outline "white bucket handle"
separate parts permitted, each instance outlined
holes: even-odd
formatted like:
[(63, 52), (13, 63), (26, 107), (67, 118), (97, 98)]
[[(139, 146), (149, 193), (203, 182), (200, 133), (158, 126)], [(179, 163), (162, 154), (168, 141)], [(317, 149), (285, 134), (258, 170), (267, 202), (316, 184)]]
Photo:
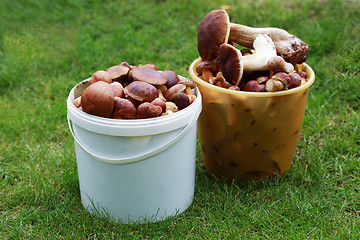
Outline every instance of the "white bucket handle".
[(139, 155), (131, 157), (123, 158), (105, 158), (98, 155), (92, 152), (88, 149), (82, 145), (75, 135), (75, 134), (71, 125), (69, 116), (67, 116), (68, 123), (70, 131), (74, 139), (79, 146), (92, 157), (103, 162), (113, 164), (125, 164), (143, 160), (147, 158), (151, 157), (163, 151), (172, 145), (182, 137), (190, 128), (194, 123), (195, 122), (194, 119), (197, 119), (198, 114), (194, 114), (189, 124), (186, 125), (183, 130), (167, 143), (149, 152)]

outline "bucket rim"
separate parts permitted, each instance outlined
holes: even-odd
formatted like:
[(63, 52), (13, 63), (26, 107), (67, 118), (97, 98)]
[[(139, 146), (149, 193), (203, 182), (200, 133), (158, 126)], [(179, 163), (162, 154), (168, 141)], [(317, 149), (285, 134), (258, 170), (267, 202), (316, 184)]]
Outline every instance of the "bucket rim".
[(263, 97), (284, 96), (294, 94), (302, 91), (309, 88), (313, 84), (315, 80), (315, 74), (312, 68), (308, 64), (304, 63), (298, 65), (299, 67), (304, 69), (309, 76), (307, 81), (304, 85), (290, 89), (281, 91), (273, 92), (257, 92), (237, 91), (231, 90), (213, 85), (199, 78), (196, 73), (196, 68), (197, 64), (201, 61), (201, 56), (192, 62), (189, 67), (189, 73), (191, 77), (197, 84), (202, 86), (225, 94), (242, 96), (255, 97)]

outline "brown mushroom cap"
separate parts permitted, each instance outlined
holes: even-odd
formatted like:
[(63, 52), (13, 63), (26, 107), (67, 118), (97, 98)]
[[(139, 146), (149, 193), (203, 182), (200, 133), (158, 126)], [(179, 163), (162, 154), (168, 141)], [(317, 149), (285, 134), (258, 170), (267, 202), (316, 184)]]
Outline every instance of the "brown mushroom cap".
[(204, 69), (204, 68), (208, 68), (212, 73), (215, 73), (217, 69), (217, 68), (216, 64), (210, 61), (202, 61), (198, 63), (196, 67), (196, 71), (198, 74), (202, 74), (202, 73)]
[(139, 81), (135, 81), (126, 86), (125, 89), (125, 94), (136, 100), (143, 102), (150, 102), (152, 101), (159, 96), (159, 93), (156, 87), (146, 82)]
[(115, 98), (116, 97), (120, 97), (121, 99), (124, 95), (124, 89), (122, 85), (121, 84), (121, 83), (114, 81), (116, 82), (112, 82), (110, 85), (114, 93)]
[(173, 71), (169, 70), (166, 70), (161, 73), (167, 78), (167, 83), (164, 85), (168, 88), (172, 87), (173, 86), (179, 82), (180, 80), (177, 74)]
[(112, 82), (112, 78), (111, 78), (110, 74), (103, 70), (99, 70), (97, 71), (91, 76), (90, 81), (89, 83), (92, 84), (98, 81), (103, 81), (110, 84)]
[(284, 71), (285, 67), (285, 60), (281, 57), (276, 55), (276, 56), (271, 57), (268, 61), (267, 64), (269, 68), (269, 70), (273, 72), (274, 73), (281, 71)]
[(108, 83), (102, 81), (98, 81), (86, 88), (83, 93), (81, 97), (81, 105), (84, 112), (94, 115), (102, 117), (110, 117), (113, 110), (114, 102), (114, 94), (112, 89)]
[(177, 94), (184, 91), (186, 88), (187, 87), (183, 84), (177, 84), (175, 85), (169, 89), (164, 93), (164, 98), (165, 96), (166, 100), (171, 101), (175, 98), (176, 94)]
[(157, 70), (157, 69), (156, 65), (152, 64), (147, 64), (141, 65), (141, 64), (136, 67), (141, 68), (146, 68), (150, 69)]
[(166, 102), (163, 98), (159, 97), (156, 98), (150, 103), (156, 106), (160, 106), (162, 109), (162, 111), (165, 111), (166, 109)]
[(137, 114), (139, 119), (151, 118), (156, 117), (160, 115), (162, 111), (162, 109), (160, 106), (156, 106), (148, 102), (143, 102), (145, 103), (140, 104), (137, 110)]
[(200, 56), (203, 60), (207, 60), (211, 61), (218, 58), (219, 54), (219, 46), (224, 43), (227, 43), (229, 37), (230, 29), (230, 22), (229, 17), (226, 11), (221, 9), (222, 10), (213, 10), (206, 15), (201, 22), (198, 28), (197, 36), (198, 40), (197, 45)]
[(131, 70), (131, 72), (132, 78), (137, 81), (147, 82), (147, 83), (155, 85), (161, 85), (166, 84), (167, 80), (168, 81), (166, 77), (160, 72), (153, 69), (145, 68), (135, 68)]
[(106, 72), (109, 73), (113, 81), (116, 81), (121, 80), (121, 79), (126, 77), (130, 69), (127, 66), (123, 65), (116, 65), (107, 69)]
[(180, 110), (185, 108), (190, 105), (190, 100), (187, 94), (180, 92), (181, 93), (176, 94), (174, 98), (174, 102)]
[(244, 91), (257, 92), (266, 92), (266, 89), (265, 84), (258, 84), (260, 83), (256, 80), (252, 80), (248, 82), (247, 82), (244, 87), (243, 89)]
[(133, 104), (128, 99), (116, 97), (114, 99), (114, 109), (112, 114), (112, 118), (115, 119), (136, 119), (137, 117), (137, 110)]
[(242, 78), (243, 72), (243, 66), (241, 58), (242, 58), (241, 53), (238, 49), (231, 45), (225, 43), (221, 45), (219, 49), (220, 53), (219, 60), (223, 77), (229, 82), (237, 86), (238, 86)]

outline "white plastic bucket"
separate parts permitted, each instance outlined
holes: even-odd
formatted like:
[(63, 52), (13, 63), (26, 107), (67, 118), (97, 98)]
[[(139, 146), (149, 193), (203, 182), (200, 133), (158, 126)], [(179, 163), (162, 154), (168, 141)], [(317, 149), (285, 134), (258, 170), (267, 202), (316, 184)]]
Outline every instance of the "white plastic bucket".
[(197, 120), (202, 108), (201, 95), (196, 87), (195, 92), (197, 98), (194, 103), (178, 112), (170, 115), (155, 118), (132, 120), (121, 120), (102, 118), (85, 113), (73, 106), (75, 86), (70, 92), (67, 101), (67, 115), (70, 130), (74, 138), (80, 189), (82, 205), (90, 212), (107, 217), (111, 220), (124, 223), (139, 222), (151, 222), (160, 221), (185, 211), (192, 203), (194, 194), (195, 182), (196, 147), (197, 129)]

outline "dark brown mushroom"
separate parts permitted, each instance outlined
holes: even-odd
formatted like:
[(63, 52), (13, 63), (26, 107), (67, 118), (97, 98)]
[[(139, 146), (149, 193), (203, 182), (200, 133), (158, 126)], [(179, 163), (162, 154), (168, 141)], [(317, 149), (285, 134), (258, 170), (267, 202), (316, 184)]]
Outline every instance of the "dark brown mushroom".
[(132, 102), (127, 99), (123, 98), (115, 97), (114, 100), (114, 109), (112, 114), (112, 118), (115, 119), (136, 119), (137, 117), (137, 110), (133, 104), (132, 103)]
[(112, 89), (108, 83), (102, 81), (98, 81), (86, 88), (83, 93), (81, 97), (81, 105), (84, 112), (97, 116), (104, 117), (110, 117), (113, 110), (114, 102), (114, 94)]
[(180, 92), (181, 93), (176, 94), (174, 98), (174, 102), (180, 110), (185, 108), (190, 105), (190, 100), (187, 94)]
[(139, 81), (135, 81), (126, 86), (125, 89), (125, 94), (136, 100), (143, 102), (150, 102), (152, 101), (159, 96), (159, 93), (156, 87), (146, 82)]
[(238, 49), (231, 45), (225, 43), (220, 46), (220, 53), (219, 60), (223, 77), (225, 78), (225, 80), (236, 86), (239, 86), (241, 79), (242, 81), (243, 69), (243, 65), (241, 52)]
[(228, 41), (230, 30), (230, 24), (229, 17), (226, 11), (221, 9), (222, 10), (214, 10), (208, 13), (202, 20), (198, 28), (197, 35), (198, 41), (197, 43), (198, 51), (202, 60), (207, 60), (211, 61), (217, 59), (219, 55), (219, 46), (224, 43), (227, 43)]

